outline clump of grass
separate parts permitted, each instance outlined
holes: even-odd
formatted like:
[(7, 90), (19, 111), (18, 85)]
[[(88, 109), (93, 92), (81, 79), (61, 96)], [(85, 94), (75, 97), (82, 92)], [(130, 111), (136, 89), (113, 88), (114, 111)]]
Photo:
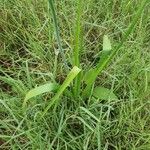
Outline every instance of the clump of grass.
[[(4, 43), (3, 48), (8, 58), (11, 57), (12, 64), (12, 68), (8, 67), (7, 61), (4, 56), (0, 56), (4, 60), (0, 67), (0, 84), (3, 85), (0, 90), (0, 111), (1, 115), (0, 148), (5, 149), (102, 149), (106, 150), (110, 149), (114, 150), (125, 149), (149, 149), (150, 142), (149, 125), (150, 120), (149, 115), (149, 63), (149, 57), (145, 41), (148, 38), (144, 31), (147, 31), (149, 17), (145, 16), (149, 2), (148, 0), (139, 1), (135, 8), (135, 2), (123, 1), (106, 1), (106, 3), (90, 1), (85, 3), (83, 0), (71, 1), (60, 1), (59, 3), (49, 0), (49, 6), (47, 10), (47, 3), (38, 0), (37, 4), (30, 1), (20, 1), (16, 0), (12, 3), (3, 2), (2, 7), (3, 16), (2, 23), (6, 25), (1, 27), (3, 31), (2, 35)], [(88, 67), (84, 64), (89, 60), (84, 56), (92, 51), (94, 46), (96, 55), (91, 57), (96, 57), (96, 61), (92, 62)], [(98, 37), (97, 33), (102, 33), (100, 41), (94, 43), (100, 43), (93, 46), (87, 35), (92, 33), (91, 37)], [(73, 43), (68, 39), (73, 37)], [(66, 35), (69, 29), (70, 36)], [(125, 29), (126, 21), (128, 21), (127, 27)], [(88, 16), (87, 13), (94, 14)], [(20, 54), (20, 49), (24, 52)], [(114, 40), (117, 36), (117, 41)], [(99, 47), (102, 47), (101, 52)], [(16, 10), (17, 14), (13, 11)], [(6, 17), (9, 16), (10, 20)], [(87, 47), (86, 43), (89, 43)]]

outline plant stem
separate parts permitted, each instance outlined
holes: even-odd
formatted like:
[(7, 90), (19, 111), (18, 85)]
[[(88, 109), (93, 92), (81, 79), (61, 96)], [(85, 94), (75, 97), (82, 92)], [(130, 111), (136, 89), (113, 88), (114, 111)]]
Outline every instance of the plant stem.
[(59, 30), (58, 24), (57, 20), (56, 13), (53, 3), (54, 3), (53, 0), (47, 0), (49, 1), (49, 5), (51, 9), (53, 19), (54, 23), (55, 30), (56, 34), (57, 43), (58, 43), (59, 50), (55, 50), (55, 55), (56, 55), (55, 59), (54, 74), (56, 71), (57, 66), (55, 66), (59, 63), (57, 63), (58, 59), (56, 58), (58, 58), (58, 54), (60, 53), (64, 63), (65, 68), (68, 72), (69, 68), (69, 66), (67, 64), (63, 48), (62, 47), (60, 35)]

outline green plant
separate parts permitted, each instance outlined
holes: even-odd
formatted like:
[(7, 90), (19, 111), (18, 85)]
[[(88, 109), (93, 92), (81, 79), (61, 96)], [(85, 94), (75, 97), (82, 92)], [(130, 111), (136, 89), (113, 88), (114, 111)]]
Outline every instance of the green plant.
[[(103, 42), (103, 49), (100, 58), (100, 60), (95, 67), (96, 68), (90, 68), (90, 71), (85, 73), (85, 75), (80, 73), (79, 74), (80, 70), (78, 67), (82, 67), (80, 65), (81, 54), (80, 52), (82, 49), (82, 38), (83, 40), (82, 33), (82, 27), (81, 23), (83, 4), (83, 0), (78, 0), (77, 3), (77, 16), (75, 30), (75, 43), (73, 55), (73, 66), (78, 66), (73, 68), (64, 82), (57, 90), (57, 91), (54, 97), (50, 100), (49, 104), (44, 111), (42, 115), (42, 118), (51, 107), (53, 105), (54, 105), (56, 102), (58, 106), (58, 100), (59, 98), (75, 77), (76, 77), (75, 81), (73, 85), (73, 90), (75, 98), (75, 99), (79, 99), (78, 98), (81, 93), (83, 100), (89, 96), (91, 92), (91, 88), (95, 81), (98, 75), (100, 75), (102, 72), (111, 61), (123, 45), (124, 43), (132, 32), (138, 20), (139, 16), (142, 12), (147, 2), (147, 0), (143, 0), (143, 2), (139, 8), (136, 14), (129, 27), (125, 33), (121, 41), (116, 48), (112, 48), (111, 43), (107, 35), (104, 35)], [(96, 87), (93, 91), (93, 96), (95, 96), (98, 98), (107, 100), (108, 99), (117, 99), (117, 96), (110, 90), (106, 88), (102, 87)], [(66, 66), (68, 66), (65, 57), (61, 44), (58, 26), (56, 15), (56, 13), (54, 7), (53, 1), (49, 0), (50, 7), (52, 11), (52, 14), (54, 22), (55, 29), (57, 37), (57, 40), (62, 57)], [(39, 90), (39, 94), (53, 90), (53, 88), (48, 90), (47, 88), (47, 84), (32, 90), (27, 93), (24, 103), (25, 106), (27, 100), (32, 97), (38, 95), (36, 91)], [(82, 87), (83, 91), (82, 93), (81, 88), (81, 82), (83, 82), (83, 80), (86, 84), (86, 87)], [(58, 51), (56, 56), (58, 56), (59, 51)], [(56, 57), (55, 61), (58, 58)], [(28, 95), (32, 95), (33, 96), (28, 96)], [(45, 87), (46, 85), (46, 88), (42, 88)], [(55, 70), (56, 72), (56, 67)], [(35, 94), (30, 94), (33, 93)]]
[[(73, 150), (80, 149), (89, 150), (93, 149), (104, 150), (112, 149), (116, 150), (125, 149), (142, 150), (149, 149), (150, 145), (150, 133), (149, 126), (150, 122), (149, 111), (150, 75), (149, 35), (149, 10), (149, 0), (145, 1), (138, 0), (134, 1), (128, 0), (108, 0), (104, 1), (92, 0), (85, 1), (63, 0), (58, 1), (54, 0), (48, 5), (48, 1), (16, 0), (11, 1), (2, 1), (0, 7), (1, 14), (0, 21), (0, 91), (0, 149), (42, 149)], [(79, 62), (75, 64), (75, 58)], [(113, 52), (117, 53), (112, 57)], [(119, 46), (120, 51), (116, 50)], [(106, 68), (107, 64), (110, 67)]]

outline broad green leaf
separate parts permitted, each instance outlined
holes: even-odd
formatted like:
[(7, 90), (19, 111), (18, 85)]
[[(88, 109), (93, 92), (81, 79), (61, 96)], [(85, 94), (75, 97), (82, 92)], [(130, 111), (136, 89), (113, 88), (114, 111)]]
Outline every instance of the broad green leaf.
[(105, 100), (117, 100), (118, 99), (116, 95), (111, 91), (113, 90), (110, 90), (110, 89), (98, 86), (98, 87), (95, 88), (93, 92), (93, 96), (100, 99)]
[(72, 70), (71, 70), (63, 83), (59, 88), (57, 92), (54, 97), (50, 100), (49, 105), (47, 106), (42, 114), (41, 118), (45, 117), (44, 116), (51, 107), (55, 104), (56, 108), (58, 104), (58, 101), (59, 97), (63, 94), (64, 90), (68, 87), (73, 80), (79, 73), (79, 72), (82, 70), (75, 66), (74, 66)]
[(58, 87), (58, 85), (54, 83), (46, 83), (46, 84), (36, 87), (30, 90), (26, 95), (23, 103), (23, 106), (24, 108), (28, 100), (32, 98), (47, 92), (50, 92), (56, 90)]

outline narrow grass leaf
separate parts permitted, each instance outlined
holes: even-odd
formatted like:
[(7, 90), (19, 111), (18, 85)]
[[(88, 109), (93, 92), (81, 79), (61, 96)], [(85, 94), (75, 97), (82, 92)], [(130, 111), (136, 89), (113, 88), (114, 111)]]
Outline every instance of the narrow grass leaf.
[(12, 110), (10, 109), (12, 108), (8, 108), (10, 107), (6, 104), (5, 100), (0, 99), (0, 102), (6, 109), (12, 116), (17, 123), (19, 124), (19, 122), (17, 118), (15, 116)]
[(80, 109), (86, 113), (91, 117), (97, 121), (98, 123), (99, 121), (100, 120), (87, 109), (83, 107), (80, 107)]
[(78, 119), (89, 129), (93, 132), (94, 132), (94, 130), (84, 119), (80, 117), (75, 117)]
[(96, 133), (97, 137), (96, 135), (97, 139), (98, 150), (101, 150), (102, 148), (102, 139), (101, 141), (102, 137), (102, 133), (100, 124), (102, 123), (98, 123), (96, 129)]
[(117, 100), (118, 99), (116, 95), (111, 91), (113, 90), (110, 90), (110, 89), (99, 86), (97, 86), (93, 91), (93, 96), (99, 99), (104, 100)]
[(101, 67), (105, 62), (107, 60), (111, 53), (112, 48), (111, 47), (111, 43), (107, 35), (104, 35), (103, 40), (103, 49), (101, 55), (100, 60), (96, 67), (97, 68), (91, 69), (90, 68), (90, 72), (86, 75), (86, 80), (87, 78), (86, 82), (87, 86), (84, 91), (83, 94), (84, 97), (88, 96), (90, 92), (89, 92), (91, 88), (91, 87), (94, 82), (96, 78), (99, 74), (99, 70)]
[(27, 78), (28, 83), (28, 87), (31, 88), (32, 88), (32, 81), (29, 69), (28, 62), (27, 60), (26, 62), (26, 69), (25, 70)]
[[(60, 34), (59, 30), (58, 23), (56, 15), (56, 13), (54, 5), (54, 1), (52, 0), (48, 0), (50, 8), (52, 13), (52, 16), (53, 20), (55, 29), (56, 37), (59, 49), (60, 50), (56, 51), (56, 58), (57, 60), (57, 55), (60, 53), (63, 60), (65, 66), (68, 71), (68, 68), (70, 67), (68, 67), (65, 56), (62, 46), (61, 41)], [(57, 63), (55, 59), (55, 63), (57, 66)], [(56, 71), (56, 65), (54, 68), (55, 68)]]
[(58, 87), (58, 85), (54, 83), (46, 83), (46, 84), (36, 87), (30, 90), (26, 95), (23, 103), (23, 107), (25, 107), (27, 103), (28, 100), (32, 98), (47, 92), (55, 91)]
[[(83, 44), (82, 28), (82, 24), (81, 22), (82, 18), (80, 17), (82, 17), (83, 5), (83, 0), (77, 0), (77, 14), (75, 26), (75, 34), (74, 38), (75, 37), (74, 45), (74, 49), (73, 53), (74, 51), (73, 57), (74, 65), (78, 67), (80, 67), (80, 57), (81, 51)], [(81, 74), (79, 74), (75, 80), (74, 89), (74, 94), (75, 98), (77, 98), (79, 94), (80, 90), (81, 80)]]
[(56, 94), (55, 95), (50, 101), (48, 105), (45, 109), (43, 113), (42, 114), (41, 118), (45, 117), (44, 116), (51, 107), (55, 104), (56, 108), (58, 104), (58, 100), (59, 98), (67, 87), (68, 87), (73, 80), (78, 74), (78, 73), (82, 70), (75, 66), (74, 66), (72, 70), (71, 70), (63, 83), (59, 88)]
[(8, 76), (9, 77), (6, 77), (0, 76), (0, 80), (6, 83), (11, 86), (13, 87), (11, 88), (15, 90), (14, 91), (23, 96), (24, 96), (27, 89), (26, 88), (23, 83), (19, 80), (16, 80)]
[(75, 43), (74, 50), (74, 65), (78, 66), (79, 68), (80, 62), (80, 54), (81, 44), (82, 46), (81, 41), (82, 43), (81, 36), (82, 27), (81, 24), (81, 18), (82, 12), (83, 0), (77, 0), (77, 16), (76, 20), (75, 33), (75, 41), (74, 45)]

